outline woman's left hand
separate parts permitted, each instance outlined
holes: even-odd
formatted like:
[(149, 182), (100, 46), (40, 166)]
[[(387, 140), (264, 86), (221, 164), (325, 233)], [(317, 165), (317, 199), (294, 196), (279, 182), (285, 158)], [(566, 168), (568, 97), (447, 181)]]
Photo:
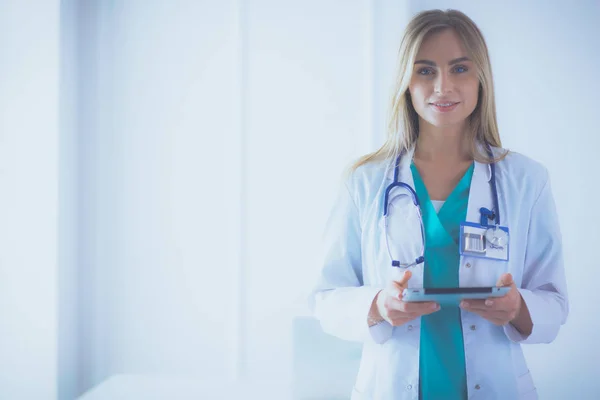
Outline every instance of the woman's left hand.
[(505, 325), (515, 320), (519, 315), (523, 301), (510, 273), (506, 273), (501, 276), (496, 286), (500, 287), (509, 286), (511, 287), (510, 291), (502, 297), (490, 298), (483, 300), (479, 299), (463, 300), (460, 305), (461, 308), (479, 315), (485, 319), (499, 326)]

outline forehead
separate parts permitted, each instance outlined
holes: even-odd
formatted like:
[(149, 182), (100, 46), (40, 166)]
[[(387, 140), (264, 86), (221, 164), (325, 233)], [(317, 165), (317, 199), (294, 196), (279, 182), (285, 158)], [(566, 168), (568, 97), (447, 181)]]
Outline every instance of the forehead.
[(429, 34), (425, 37), (417, 54), (417, 59), (424, 59), (434, 61), (440, 65), (445, 64), (447, 61), (461, 57), (468, 56), (467, 52), (458, 34), (452, 29), (448, 28), (440, 31)]

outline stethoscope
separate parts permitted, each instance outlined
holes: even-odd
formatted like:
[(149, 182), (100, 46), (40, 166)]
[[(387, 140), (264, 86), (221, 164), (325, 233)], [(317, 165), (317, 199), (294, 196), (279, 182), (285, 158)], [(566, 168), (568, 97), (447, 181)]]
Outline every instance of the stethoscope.
[[(384, 207), (383, 211), (385, 230), (385, 238), (387, 250), (393, 267), (406, 268), (417, 266), (425, 261), (425, 233), (420, 203), (417, 195), (414, 189), (409, 185), (403, 182), (400, 182), (398, 178), (400, 161), (404, 151), (397, 156), (394, 171), (394, 181), (386, 188), (384, 196)], [(395, 259), (391, 253), (388, 235), (388, 215), (390, 200), (390, 192), (397, 187), (406, 189), (411, 196), (413, 204), (416, 208), (421, 230), (422, 244), (420, 254), (414, 261), (407, 263), (403, 263)], [(489, 221), (493, 220), (494, 224), (486, 231), (486, 238), (492, 246), (503, 246), (506, 239), (504, 232), (498, 228), (500, 224), (500, 217), (498, 195), (496, 183), (496, 176), (495, 163), (491, 163), (491, 177), (490, 181), (494, 204), (494, 211), (490, 210), (484, 207), (479, 208), (481, 216), (480, 221), (481, 226), (489, 227)], [(487, 145), (487, 153), (493, 160), (493, 154), (490, 147)]]

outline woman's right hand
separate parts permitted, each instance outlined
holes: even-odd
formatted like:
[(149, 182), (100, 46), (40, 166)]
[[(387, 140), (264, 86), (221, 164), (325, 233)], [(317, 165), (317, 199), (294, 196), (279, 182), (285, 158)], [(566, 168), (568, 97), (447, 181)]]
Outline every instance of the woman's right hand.
[(393, 326), (399, 326), (418, 317), (436, 312), (440, 309), (439, 303), (431, 302), (402, 302), (402, 291), (408, 287), (408, 282), (412, 274), (406, 270), (400, 281), (391, 281), (389, 286), (378, 293), (373, 302), (370, 315), (370, 319), (383, 319), (389, 322)]

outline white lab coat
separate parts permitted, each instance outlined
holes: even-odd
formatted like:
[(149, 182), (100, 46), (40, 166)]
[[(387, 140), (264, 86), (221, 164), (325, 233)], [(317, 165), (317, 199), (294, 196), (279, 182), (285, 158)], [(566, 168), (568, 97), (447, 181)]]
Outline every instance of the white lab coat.
[[(548, 343), (554, 340), (568, 313), (567, 291), (564, 271), (560, 230), (547, 171), (542, 165), (520, 154), (512, 152), (495, 166), (502, 225), (510, 228), (510, 257), (509, 262), (461, 256), (459, 270), (460, 287), (481, 286), (494, 286), (502, 273), (510, 272), (529, 310), (533, 323), (532, 334), (525, 338), (511, 325), (497, 326), (473, 313), (462, 311), (461, 315), (466, 361), (466, 373), (469, 399), (537, 399), (537, 393), (521, 349), (521, 344)], [(352, 393), (352, 400), (393, 400), (418, 399), (419, 368), (420, 318), (394, 328), (387, 322), (368, 328), (367, 316), (375, 295), (388, 284), (393, 274), (389, 255), (386, 248), (383, 224), (383, 202), (385, 189), (393, 180), (394, 171), (390, 162), (378, 162), (360, 166), (343, 184), (328, 221), (324, 241), (324, 258), (319, 281), (310, 297), (310, 306), (325, 332), (345, 340), (363, 342), (363, 348), (359, 372)], [(480, 222), (480, 207), (493, 208), (493, 197), (490, 184), (491, 172), (489, 165), (475, 162), (468, 204), (467, 221)], [(403, 249), (421, 246), (420, 225), (416, 223), (402, 229), (390, 245), (396, 246), (393, 254), (402, 254)], [(413, 150), (402, 157), (398, 179), (414, 188), (410, 166)], [(423, 287), (423, 263), (414, 269), (408, 287)], [(502, 149), (492, 149), (496, 155)]]

